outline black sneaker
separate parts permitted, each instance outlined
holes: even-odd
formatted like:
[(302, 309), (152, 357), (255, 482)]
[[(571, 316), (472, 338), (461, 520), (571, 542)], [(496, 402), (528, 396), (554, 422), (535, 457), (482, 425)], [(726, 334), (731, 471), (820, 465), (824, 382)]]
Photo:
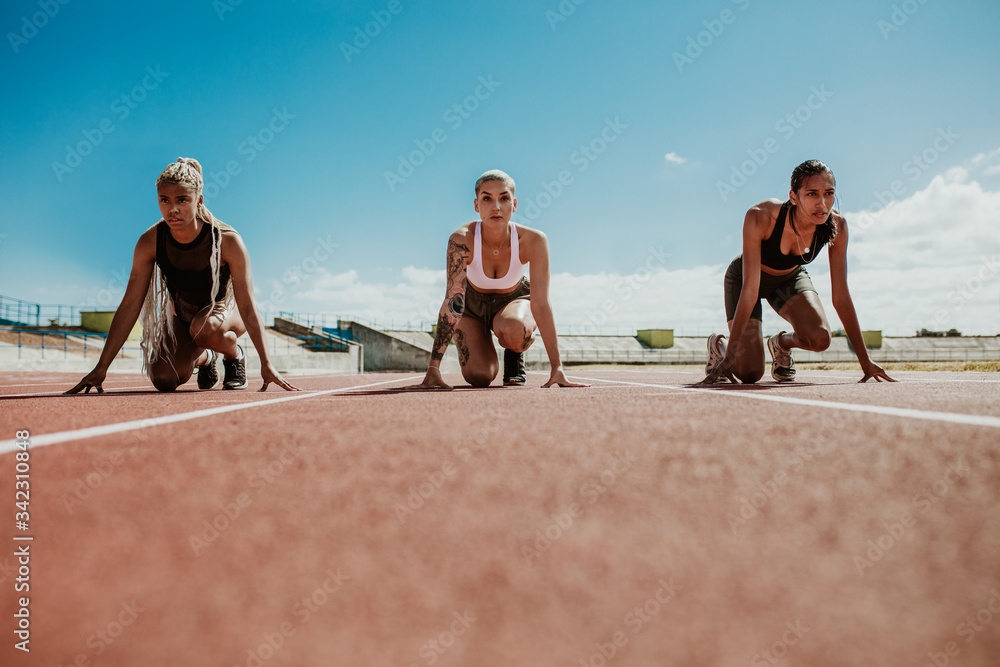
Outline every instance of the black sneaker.
[(224, 359), (223, 363), (225, 374), (223, 385), (223, 389), (230, 390), (246, 389), (248, 385), (245, 368), (245, 356), (241, 347), (238, 346), (239, 355), (235, 360)]
[(207, 350), (210, 354), (210, 359), (208, 363), (198, 367), (197, 378), (197, 383), (200, 390), (208, 390), (213, 388), (219, 381), (219, 375), (216, 361), (218, 357), (214, 350)]
[(504, 386), (518, 386), (526, 384), (526, 374), (523, 353), (518, 353), (504, 348)]

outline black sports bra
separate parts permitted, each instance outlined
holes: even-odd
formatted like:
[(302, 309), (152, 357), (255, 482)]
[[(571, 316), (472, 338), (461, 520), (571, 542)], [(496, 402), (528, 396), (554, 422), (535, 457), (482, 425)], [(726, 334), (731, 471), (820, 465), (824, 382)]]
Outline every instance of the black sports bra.
[(761, 242), (761, 265), (777, 270), (785, 270), (810, 263), (830, 240), (833, 222), (831, 214), (824, 223), (816, 227), (814, 237), (806, 255), (786, 255), (781, 252), (780, 246), (786, 218), (791, 204), (787, 201), (782, 204), (773, 230), (770, 236)]

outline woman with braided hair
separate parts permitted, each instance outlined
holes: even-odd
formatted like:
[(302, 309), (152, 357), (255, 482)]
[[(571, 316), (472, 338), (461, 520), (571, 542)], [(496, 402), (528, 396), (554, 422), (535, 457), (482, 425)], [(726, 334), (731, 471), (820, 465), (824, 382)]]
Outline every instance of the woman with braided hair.
[(847, 256), (848, 230), (845, 218), (834, 208), (836, 179), (829, 167), (816, 159), (799, 164), (792, 174), (788, 201), (767, 199), (748, 210), (743, 227), (743, 253), (732, 262), (725, 276), (725, 305), (730, 337), (728, 346), (724, 336), (715, 333), (708, 339), (709, 357), (704, 384), (727, 380), (755, 384), (765, 372), (760, 298), (766, 298), (774, 310), (791, 325), (792, 333), (780, 332), (766, 342), (772, 357), (771, 375), (779, 383), (796, 379), (791, 348), (821, 351), (829, 347), (831, 335), (825, 312), (804, 265), (814, 260), (824, 245), (828, 246), (833, 304), (857, 356), (864, 374), (861, 383), (870, 379), (894, 381), (868, 356), (847, 282)]
[(170, 392), (186, 382), (197, 367), (199, 389), (212, 389), (218, 382), (217, 357), (222, 354), (225, 373), (223, 389), (246, 389), (245, 355), (236, 340), (247, 331), (261, 360), (262, 392), (272, 382), (287, 390), (297, 390), (280, 376), (268, 359), (263, 321), (255, 305), (247, 248), (235, 229), (216, 219), (204, 205), (202, 169), (195, 159), (179, 158), (161, 173), (156, 182), (162, 219), (143, 233), (136, 245), (131, 272), (124, 297), (113, 318), (107, 340), (96, 367), (67, 394), (94, 388), (100, 393), (108, 368), (142, 313), (144, 369), (158, 391)]

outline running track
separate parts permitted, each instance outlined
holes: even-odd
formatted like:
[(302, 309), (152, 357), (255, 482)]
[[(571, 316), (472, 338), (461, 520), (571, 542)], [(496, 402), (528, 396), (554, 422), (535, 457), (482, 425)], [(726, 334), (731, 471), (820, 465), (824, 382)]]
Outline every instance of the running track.
[[(0, 375), (0, 477), (3, 490), (0, 568), (1, 665), (517, 665), (855, 665), (1000, 665), (1000, 376), (975, 373), (897, 373), (903, 383), (858, 385), (852, 372), (802, 372), (794, 385), (693, 387), (701, 374), (692, 370), (608, 369), (575, 372), (595, 385), (588, 389), (541, 390), (546, 374), (530, 374), (527, 388), (415, 393), (392, 390), (420, 379), (414, 374), (297, 377), (302, 393), (196, 391), (193, 382), (174, 395), (157, 395), (142, 376), (111, 375), (104, 395), (61, 396), (79, 377), (62, 374)], [(31, 654), (14, 651), (16, 536), (31, 535)], [(14, 433), (31, 430), (30, 531), (14, 530)]]

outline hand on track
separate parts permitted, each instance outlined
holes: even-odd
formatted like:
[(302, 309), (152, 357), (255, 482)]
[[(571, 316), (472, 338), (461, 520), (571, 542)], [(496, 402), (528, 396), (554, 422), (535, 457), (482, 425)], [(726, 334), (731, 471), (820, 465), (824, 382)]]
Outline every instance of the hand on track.
[(590, 387), (591, 385), (583, 383), (570, 382), (567, 378), (561, 367), (551, 371), (549, 380), (541, 387), (546, 388), (556, 385), (560, 387)]
[(261, 369), (261, 374), (263, 381), (263, 385), (259, 391), (262, 392), (266, 391), (269, 384), (273, 383), (288, 391), (301, 391), (300, 389), (292, 385), (283, 379), (281, 375), (276, 371), (269, 362), (266, 366)]
[(439, 368), (435, 367), (429, 367), (423, 380), (420, 384), (397, 388), (398, 391), (413, 390), (452, 390), (453, 387), (444, 382)]
[(715, 384), (720, 380), (727, 380), (736, 385), (738, 382), (733, 373), (732, 366), (732, 360), (725, 356), (699, 384), (706, 384), (710, 385)]
[(76, 385), (71, 389), (65, 392), (65, 394), (74, 394), (78, 393), (82, 390), (88, 394), (93, 386), (97, 393), (101, 394), (105, 393), (102, 385), (106, 375), (106, 370), (95, 368)]
[(898, 381), (888, 376), (885, 370), (873, 362), (869, 361), (866, 367), (863, 365), (864, 376), (858, 383), (864, 383), (873, 377), (878, 382), (887, 381), (892, 382), (896, 382)]

